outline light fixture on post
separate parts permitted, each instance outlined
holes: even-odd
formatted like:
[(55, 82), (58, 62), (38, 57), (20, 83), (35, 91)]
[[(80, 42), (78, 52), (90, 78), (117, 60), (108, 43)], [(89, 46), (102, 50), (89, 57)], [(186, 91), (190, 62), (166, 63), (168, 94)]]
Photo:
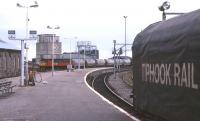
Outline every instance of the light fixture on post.
[(163, 12), (162, 15), (162, 20), (166, 20), (166, 15), (165, 10), (168, 10), (170, 7), (170, 3), (167, 1), (165, 1), (160, 7), (159, 5), (159, 10)]
[(165, 12), (166, 9), (167, 11), (170, 7), (170, 3), (167, 1), (165, 1), (162, 5), (158, 7), (160, 11), (164, 12), (162, 14), (162, 20), (166, 20), (166, 15), (180, 15), (185, 13), (177, 12)]
[(35, 1), (34, 4), (26, 6), (22, 5), (19, 3), (16, 4), (17, 7), (22, 8), (26, 8), (26, 39), (28, 36), (28, 24), (29, 20), (28, 15), (28, 9), (31, 8), (36, 8), (40, 6), (38, 5), (37, 1)]
[(60, 27), (58, 26), (55, 27), (47, 26), (47, 29), (52, 29), (53, 33), (52, 44), (52, 76), (54, 76), (54, 41), (55, 37), (54, 36), (54, 30), (56, 29), (60, 29)]

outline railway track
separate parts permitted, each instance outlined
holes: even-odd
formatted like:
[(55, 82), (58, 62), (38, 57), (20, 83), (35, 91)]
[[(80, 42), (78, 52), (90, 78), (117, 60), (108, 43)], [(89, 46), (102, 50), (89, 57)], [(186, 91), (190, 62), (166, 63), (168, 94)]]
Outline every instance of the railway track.
[(140, 111), (137, 110), (135, 105), (129, 103), (121, 97), (114, 92), (109, 88), (109, 84), (107, 83), (108, 77), (113, 73), (105, 73), (107, 74), (102, 74), (96, 77), (93, 77), (89, 79), (88, 84), (95, 90), (104, 97), (113, 103), (127, 112), (131, 115), (135, 117), (136, 117), (142, 121), (167, 121), (159, 117), (154, 116), (148, 113)]
[(139, 121), (139, 120), (134, 117), (135, 113), (136, 112), (132, 109), (134, 109), (132, 104), (128, 103), (122, 98), (121, 99), (119, 95), (118, 95), (112, 91), (111, 90), (108, 85), (107, 83), (108, 77), (113, 73), (105, 73), (107, 74), (98, 75), (100, 76), (90, 78), (88, 82), (87, 80), (88, 83), (91, 87), (105, 98), (122, 109), (134, 120)]
[(121, 98), (118, 98), (121, 96), (118, 96), (112, 92), (111, 93), (111, 89), (109, 89), (109, 88), (106, 83), (105, 83), (108, 78), (110, 74), (105, 74), (101, 75), (97, 78), (93, 80), (92, 84), (92, 88), (94, 89), (101, 94), (106, 98), (112, 102), (116, 105), (120, 107), (126, 111), (130, 114), (133, 115), (133, 105), (132, 105)]

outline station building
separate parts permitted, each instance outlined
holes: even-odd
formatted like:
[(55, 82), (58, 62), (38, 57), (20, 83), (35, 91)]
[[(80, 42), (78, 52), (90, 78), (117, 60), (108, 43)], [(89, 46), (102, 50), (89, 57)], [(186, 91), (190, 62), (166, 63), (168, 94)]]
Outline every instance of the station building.
[(21, 71), (20, 67), (21, 63), (20, 64), (21, 60), (21, 50), (14, 46), (2, 40), (0, 40), (0, 79), (5, 78), (13, 77), (18, 76), (19, 76)]

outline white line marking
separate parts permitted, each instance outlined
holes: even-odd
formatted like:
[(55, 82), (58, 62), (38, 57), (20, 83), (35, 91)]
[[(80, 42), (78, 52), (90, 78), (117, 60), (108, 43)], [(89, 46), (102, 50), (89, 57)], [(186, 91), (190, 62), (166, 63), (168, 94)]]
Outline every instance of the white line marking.
[(87, 72), (84, 78), (84, 81), (86, 85), (87, 85), (90, 90), (91, 90), (100, 97), (103, 98), (101, 99), (107, 102), (107, 103), (111, 105), (117, 109), (121, 112), (123, 113), (135, 121), (140, 121), (140, 120), (130, 114), (121, 108), (114, 104), (110, 101), (104, 97), (99, 93), (96, 91), (87, 83), (86, 78), (90, 73), (100, 70), (103, 70), (101, 69), (96, 69), (94, 70), (93, 70), (89, 72)]

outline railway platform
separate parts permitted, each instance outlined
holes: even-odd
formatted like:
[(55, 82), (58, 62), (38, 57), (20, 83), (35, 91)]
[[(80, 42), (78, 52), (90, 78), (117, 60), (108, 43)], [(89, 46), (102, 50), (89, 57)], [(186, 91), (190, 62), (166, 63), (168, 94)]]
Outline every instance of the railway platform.
[(14, 89), (15, 93), (7, 97), (0, 99), (0, 121), (134, 121), (132, 119), (111, 105), (104, 101), (87, 87), (84, 81), (85, 74), (94, 69), (87, 69), (83, 70), (77, 70), (73, 72), (59, 71), (55, 72), (53, 78), (50, 72), (42, 73), (43, 80), (49, 82), (46, 84), (40, 83), (36, 83), (36, 86), (18, 87)]

